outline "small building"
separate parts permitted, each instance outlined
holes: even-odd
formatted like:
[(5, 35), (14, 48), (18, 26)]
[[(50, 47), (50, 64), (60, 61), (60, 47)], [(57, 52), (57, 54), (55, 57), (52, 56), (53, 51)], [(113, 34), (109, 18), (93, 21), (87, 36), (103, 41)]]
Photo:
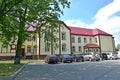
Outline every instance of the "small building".
[[(22, 48), (22, 56), (26, 59), (33, 59), (31, 58), (38, 59), (42, 59), (48, 54), (55, 54), (59, 55), (64, 54), (77, 54), (89, 52), (99, 52), (97, 53), (106, 52), (111, 52), (115, 51), (114, 37), (112, 35), (101, 30), (96, 28), (97, 29), (90, 29), (78, 27), (68, 26), (63, 22), (62, 21), (58, 21), (59, 25), (58, 23), (57, 32), (56, 34), (53, 30), (53, 33), (56, 37), (57, 39), (56, 44), (57, 42), (57, 47), (55, 47), (54, 40), (51, 41), (51, 44), (53, 45), (49, 45), (45, 42), (44, 37), (49, 34), (46, 33), (42, 36), (31, 33), (30, 37), (23, 43)], [(16, 49), (16, 43), (9, 45), (7, 48), (2, 46), (2, 43), (0, 43), (0, 59), (10, 59), (14, 58)], [(31, 26), (28, 31), (30, 32), (36, 30)], [(41, 27), (41, 29), (44, 29), (46, 27)]]
[(78, 27), (80, 28), (74, 27), (70, 27), (69, 25), (69, 27), (71, 31), (71, 37), (72, 49), (73, 53), (78, 53), (82, 52), (80, 53), (91, 52), (99, 52), (97, 53), (106, 52), (114, 52), (115, 50), (114, 37), (112, 35), (101, 30), (96, 28), (97, 29), (92, 29), (82, 28)]

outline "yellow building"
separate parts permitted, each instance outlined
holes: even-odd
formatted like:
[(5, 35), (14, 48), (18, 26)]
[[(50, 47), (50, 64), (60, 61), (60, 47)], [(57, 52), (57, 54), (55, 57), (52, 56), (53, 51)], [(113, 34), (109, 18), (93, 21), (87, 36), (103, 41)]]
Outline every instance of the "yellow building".
[(113, 36), (101, 30), (96, 28), (97, 29), (91, 29), (81, 28), (71, 27), (69, 26), (71, 30), (71, 38), (72, 42), (71, 40), (72, 45), (72, 49), (73, 53), (77, 53), (92, 52), (99, 52), (97, 53), (104, 52), (114, 52), (115, 50), (114, 40)]
[[(57, 30), (59, 32), (55, 33), (53, 32), (56, 36), (58, 39), (57, 43), (59, 47), (55, 48), (54, 45), (50, 46), (46, 44), (43, 37), (44, 35), (41, 38), (39, 35), (35, 35), (31, 34), (29, 38), (23, 43), (22, 50), (22, 56), (26, 59), (32, 59), (30, 58), (38, 59), (42, 59), (48, 54), (58, 54), (56, 55), (65, 54), (78, 54), (88, 52), (111, 52), (115, 51), (114, 39), (113, 36), (101, 30), (97, 29), (93, 29), (79, 28), (68, 26), (63, 22), (59, 21), (58, 23), (62, 23), (57, 25), (59, 25), (59, 26)], [(12, 45), (5, 48), (2, 45), (2, 43), (0, 43), (0, 58), (3, 59), (10, 59), (14, 58), (16, 46), (16, 44), (12, 44)], [(29, 27), (32, 28), (28, 31), (32, 30), (34, 31), (33, 27)], [(54, 41), (51, 42), (54, 43)], [(43, 26), (42, 28), (44, 28)]]

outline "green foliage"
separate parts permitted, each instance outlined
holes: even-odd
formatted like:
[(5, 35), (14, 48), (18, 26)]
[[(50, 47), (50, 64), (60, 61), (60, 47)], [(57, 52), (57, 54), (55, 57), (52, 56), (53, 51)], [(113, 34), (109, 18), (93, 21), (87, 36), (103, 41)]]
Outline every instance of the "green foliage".
[(117, 44), (117, 48), (119, 48), (120, 50), (120, 44)]
[(115, 48), (115, 51), (119, 51), (119, 48)]
[[(0, 39), (1, 41), (5, 41), (6, 43), (6, 39), (9, 43), (11, 41), (11, 37), (16, 36), (21, 36), (22, 39), (20, 40), (24, 40), (21, 42), (25, 42), (24, 41), (28, 35), (29, 35), (25, 29), (25, 26), (26, 22), (34, 22), (32, 21), (36, 20), (40, 22), (42, 23), (40, 24), (45, 24), (49, 22), (51, 22), (51, 20), (58, 20), (61, 14), (63, 14), (63, 13), (62, 9), (66, 7), (70, 8), (69, 7), (70, 2), (67, 0), (1, 0), (0, 3), (0, 29), (1, 35)], [(52, 28), (56, 26), (54, 26), (49, 27)], [(2, 39), (4, 40), (1, 40)]]
[(117, 44), (117, 48), (116, 46), (115, 50), (118, 51), (120, 50), (120, 44)]
[[(60, 15), (63, 14), (63, 10), (66, 6), (67, 7), (69, 8), (70, 2), (67, 0), (0, 0), (0, 33), (0, 39), (3, 43), (8, 44), (15, 41), (16, 38), (17, 40), (17, 49), (15, 58), (16, 57), (20, 58), (20, 51), (22, 43), (25, 41), (30, 34), (27, 30), (25, 26), (26, 23), (28, 22), (32, 22), (37, 21), (41, 22), (41, 24), (40, 26), (45, 26), (51, 37), (50, 36), (50, 41), (57, 41), (57, 39), (55, 35), (53, 35), (52, 31), (49, 30), (53, 30), (55, 33), (56, 27), (54, 21), (59, 20)], [(47, 30), (43, 30), (39, 29), (40, 27), (36, 31), (35, 33), (41, 34), (40, 31), (43, 32)], [(50, 24), (48, 25), (46, 27), (46, 24)], [(34, 27), (38, 27), (38, 26), (34, 26)]]

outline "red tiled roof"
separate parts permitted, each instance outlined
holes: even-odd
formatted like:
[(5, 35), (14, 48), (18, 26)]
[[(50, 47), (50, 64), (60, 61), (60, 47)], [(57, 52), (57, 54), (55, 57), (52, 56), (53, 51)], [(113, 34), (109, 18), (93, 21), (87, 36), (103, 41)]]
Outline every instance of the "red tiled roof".
[(87, 44), (83, 47), (100, 47), (96, 44)]
[(110, 35), (110, 34), (105, 32), (101, 30), (96, 28), (97, 29), (93, 29), (93, 34), (95, 35), (99, 34), (104, 35)]
[(111, 35), (101, 30), (96, 28), (97, 29), (91, 29), (83, 28), (73, 27), (69, 26), (69, 27), (71, 30), (71, 34), (84, 35), (88, 35), (88, 36), (92, 35), (90, 36), (99, 35)]
[(35, 30), (37, 29), (32, 26), (30, 26), (27, 30), (27, 31), (32, 32), (37, 31)]

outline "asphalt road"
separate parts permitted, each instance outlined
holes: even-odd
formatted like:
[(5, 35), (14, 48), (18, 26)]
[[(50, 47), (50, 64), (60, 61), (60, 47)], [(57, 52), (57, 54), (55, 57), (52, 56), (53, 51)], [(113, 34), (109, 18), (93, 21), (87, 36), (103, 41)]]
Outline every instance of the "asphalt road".
[(24, 67), (24, 69), (12, 80), (120, 80), (120, 60), (109, 60), (107, 61), (90, 62), (85, 62), (69, 63), (52, 64), (51, 64), (41, 63), (43, 64), (39, 63), (30, 63)]

